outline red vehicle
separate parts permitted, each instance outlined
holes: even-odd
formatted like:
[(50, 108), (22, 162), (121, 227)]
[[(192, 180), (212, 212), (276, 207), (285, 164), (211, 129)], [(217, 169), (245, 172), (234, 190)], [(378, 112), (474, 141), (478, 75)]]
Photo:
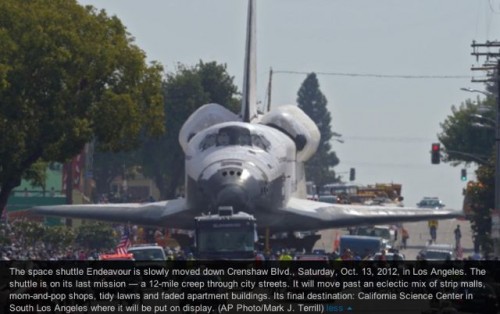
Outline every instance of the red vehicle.
[(99, 256), (99, 260), (107, 261), (112, 260), (134, 260), (134, 257), (132, 253), (127, 253), (125, 254), (100, 254)]

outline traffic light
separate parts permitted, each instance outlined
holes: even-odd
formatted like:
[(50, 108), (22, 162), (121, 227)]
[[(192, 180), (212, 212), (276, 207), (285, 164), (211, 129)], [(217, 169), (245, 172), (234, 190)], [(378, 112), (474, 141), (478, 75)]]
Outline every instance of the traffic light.
[(355, 168), (350, 168), (350, 175), (349, 179), (350, 181), (354, 181), (355, 179)]
[(440, 162), (440, 144), (438, 143), (433, 143), (431, 149), (431, 160), (432, 164), (439, 164)]
[(466, 169), (461, 169), (461, 181), (467, 181), (467, 174)]

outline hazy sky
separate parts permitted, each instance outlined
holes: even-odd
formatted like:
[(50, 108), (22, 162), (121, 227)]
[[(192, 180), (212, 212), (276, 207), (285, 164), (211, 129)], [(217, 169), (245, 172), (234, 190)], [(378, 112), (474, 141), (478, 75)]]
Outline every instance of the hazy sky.
[[(267, 86), (270, 68), (277, 72), (273, 75), (272, 105), (296, 103), (297, 92), (306, 75), (278, 73), (284, 71), (388, 75), (431, 76), (459, 76), (463, 78), (432, 78), (420, 79), (318, 74), (320, 87), (327, 99), (332, 118), (332, 130), (343, 135), (345, 144), (334, 142), (333, 147), (341, 162), (335, 169), (347, 179), (349, 167), (356, 168), (356, 182), (364, 184), (385, 183), (401, 183), (406, 205), (412, 206), (424, 196), (438, 196), (450, 208), (461, 208), (465, 183), (460, 180), (460, 166), (452, 167), (446, 164), (430, 165), (430, 144), (437, 141), (440, 125), (451, 112), (451, 105), (459, 105), (465, 100), (485, 96), (461, 91), (461, 87), (484, 89), (481, 83), (471, 83), (471, 66), (477, 64), (472, 54), (471, 41), (500, 40), (500, 0), (257, 0), (257, 29), (258, 99), (266, 103)], [(195, 65), (199, 60), (226, 63), (230, 73), (241, 90), (243, 65), (247, 0), (78, 0), (82, 4), (90, 4), (120, 18), (150, 60), (160, 61), (168, 72), (175, 70), (177, 64)], [(468, 165), (468, 177), (474, 179), (475, 165)]]

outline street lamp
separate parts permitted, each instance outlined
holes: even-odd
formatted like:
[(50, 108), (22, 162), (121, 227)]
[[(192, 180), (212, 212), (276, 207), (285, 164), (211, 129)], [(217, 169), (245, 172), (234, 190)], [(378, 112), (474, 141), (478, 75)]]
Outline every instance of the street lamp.
[(488, 121), (492, 123), (492, 128), (494, 128), (494, 126), (496, 123), (497, 122), (493, 119), (488, 117), (486, 117), (480, 114), (472, 114), (473, 117)]
[(471, 124), (473, 126), (477, 128), (479, 128), (495, 130), (495, 126), (493, 125), (484, 124), (477, 122), (475, 122)]
[[(493, 93), (486, 91), (479, 90), (475, 89), (461, 87), (460, 90), (468, 92), (477, 93), (479, 93), (484, 95), (487, 97), (495, 97), (497, 96)], [(488, 112), (492, 109), (480, 105), (480, 100), (478, 95), (477, 97), (477, 111), (481, 113)]]
[(481, 164), (486, 164), (488, 160), (484, 159), (488, 157), (487, 156), (475, 154), (468, 153), (457, 151), (451, 150), (447, 150), (447, 153), (451, 153), (464, 156), (469, 157), (473, 159), (478, 163)]
[(460, 87), (460, 90), (470, 92), (480, 93), (488, 97), (496, 96), (493, 93), (485, 91), (462, 87), (461, 89)]

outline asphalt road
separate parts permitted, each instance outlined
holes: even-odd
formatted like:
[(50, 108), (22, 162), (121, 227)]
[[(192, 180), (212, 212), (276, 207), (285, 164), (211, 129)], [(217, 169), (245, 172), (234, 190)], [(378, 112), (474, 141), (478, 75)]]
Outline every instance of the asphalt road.
[[(462, 236), (461, 242), (464, 254), (464, 257), (474, 254), (473, 249), (472, 232), (470, 226), (470, 222), (466, 220), (454, 219), (448, 219), (446, 220), (439, 220), (438, 224), (436, 243), (441, 244), (449, 244), (454, 245), (455, 241), (454, 234), (454, 230), (458, 224), (460, 225)], [(405, 223), (402, 225), (408, 230), (410, 237), (407, 243), (407, 249), (401, 251), (408, 260), (415, 260), (418, 252), (428, 244), (430, 237), (428, 221), (421, 221), (423, 222)], [(320, 231), (322, 238), (316, 242), (314, 249), (323, 249), (331, 253), (333, 250), (336, 237), (348, 233), (347, 229), (343, 229), (331, 229)]]

